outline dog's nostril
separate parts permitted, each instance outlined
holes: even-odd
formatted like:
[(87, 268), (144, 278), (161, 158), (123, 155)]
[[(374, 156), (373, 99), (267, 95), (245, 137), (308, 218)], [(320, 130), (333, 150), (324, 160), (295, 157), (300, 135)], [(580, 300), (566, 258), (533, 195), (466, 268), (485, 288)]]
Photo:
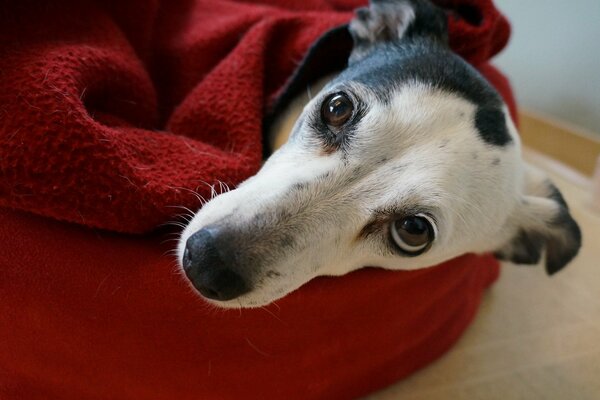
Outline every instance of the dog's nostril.
[(223, 257), (217, 246), (217, 241), (213, 235), (213, 232), (206, 229), (202, 229), (194, 234), (187, 240), (182, 261), (183, 268), (187, 277), (196, 289), (205, 297), (216, 300), (224, 301), (233, 299), (249, 291), (250, 287), (242, 276), (234, 270), (230, 264), (231, 259), (228, 257)]

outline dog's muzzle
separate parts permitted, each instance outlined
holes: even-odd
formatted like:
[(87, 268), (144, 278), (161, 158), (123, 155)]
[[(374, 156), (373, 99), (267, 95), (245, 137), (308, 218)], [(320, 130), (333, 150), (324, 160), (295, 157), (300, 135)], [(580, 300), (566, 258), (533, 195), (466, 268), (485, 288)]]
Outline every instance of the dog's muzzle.
[(222, 301), (232, 300), (250, 291), (250, 285), (235, 269), (234, 261), (231, 256), (227, 256), (228, 252), (220, 248), (219, 243), (219, 228), (208, 229), (204, 228), (195, 233), (187, 240), (182, 262), (182, 265), (186, 275), (192, 284), (204, 297), (215, 300)]

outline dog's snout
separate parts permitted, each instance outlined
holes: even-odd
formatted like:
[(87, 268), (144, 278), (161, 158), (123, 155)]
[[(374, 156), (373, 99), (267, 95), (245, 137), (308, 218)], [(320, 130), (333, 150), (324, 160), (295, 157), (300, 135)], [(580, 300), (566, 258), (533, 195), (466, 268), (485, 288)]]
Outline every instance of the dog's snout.
[(237, 273), (231, 264), (231, 257), (221, 252), (218, 246), (218, 242), (216, 238), (218, 231), (205, 229), (202, 229), (195, 233), (187, 240), (182, 263), (186, 275), (196, 289), (205, 297), (216, 300), (223, 301), (234, 299), (249, 291), (250, 287), (243, 277)]

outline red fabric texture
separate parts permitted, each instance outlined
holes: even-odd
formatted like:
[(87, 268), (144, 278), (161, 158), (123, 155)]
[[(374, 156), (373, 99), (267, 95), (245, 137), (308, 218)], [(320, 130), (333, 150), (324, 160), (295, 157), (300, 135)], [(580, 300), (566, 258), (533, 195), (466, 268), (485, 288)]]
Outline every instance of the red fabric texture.
[[(490, 256), (466, 255), (430, 269), (405, 273), (366, 269), (338, 278), (318, 278), (265, 310), (218, 311), (205, 305), (178, 274), (163, 233), (123, 235), (151, 231), (180, 212), (171, 206), (199, 207), (194, 191), (206, 197), (217, 180), (232, 185), (257, 171), (261, 158), (261, 119), (314, 40), (331, 27), (347, 22), (359, 1), (343, 0), (221, 1), (209, 0), (142, 1), (20, 1), (0, 3), (0, 206), (0, 266), (0, 399), (117, 399), (352, 398), (395, 382), (441, 355), (454, 343), (473, 317), (485, 288), (498, 276), (498, 263)], [(507, 43), (509, 26), (489, 0), (438, 0), (439, 4), (454, 10), (449, 19), (452, 48), (476, 66), (500, 90), (514, 114), (514, 104), (507, 80), (486, 62)]]
[[(254, 2), (203, 0), (173, 0), (169, 1), (123, 0), (101, 1), (63, 0), (43, 1), (23, 0), (4, 3), (0, 9), (0, 177), (0, 205), (98, 228), (131, 233), (147, 232), (170, 220), (178, 211), (172, 206), (200, 207), (194, 191), (207, 198), (217, 180), (232, 186), (256, 172), (261, 162), (261, 120), (268, 103), (289, 77), (312, 42), (327, 29), (348, 21), (353, 8), (363, 2), (350, 0), (295, 0)], [(488, 0), (440, 0), (441, 4), (455, 11), (449, 19), (450, 41), (455, 50), (476, 65), (483, 64), (506, 44), (510, 26)], [(508, 104), (514, 104), (509, 91), (503, 91)]]
[(392, 272), (379, 269), (364, 269), (340, 278), (317, 278), (291, 295), (264, 309), (233, 311), (214, 310), (199, 299), (176, 272), (172, 260), (162, 254), (170, 247), (161, 243), (163, 236), (139, 238), (105, 234), (21, 213), (2, 211), (0, 215), (0, 237), (5, 251), (1, 252), (0, 307), (0, 397), (4, 400), (106, 399), (117, 400), (144, 399), (346, 399), (361, 396), (390, 384), (432, 361), (452, 345), (473, 317), (485, 288), (497, 277), (498, 266), (490, 256), (467, 255), (433, 268), (411, 272)]

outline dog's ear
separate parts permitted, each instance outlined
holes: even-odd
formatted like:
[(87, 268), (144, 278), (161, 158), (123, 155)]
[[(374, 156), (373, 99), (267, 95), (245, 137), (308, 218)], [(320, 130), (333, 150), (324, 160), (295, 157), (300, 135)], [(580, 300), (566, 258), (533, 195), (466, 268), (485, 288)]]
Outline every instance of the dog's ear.
[(504, 228), (510, 232), (510, 239), (495, 253), (498, 258), (511, 261), (520, 264), (537, 264), (541, 258), (542, 254), (545, 248), (545, 262), (546, 270), (549, 275), (556, 273), (568, 264), (577, 254), (581, 245), (581, 233), (577, 224), (570, 214), (567, 204), (559, 191), (545, 176), (542, 172), (528, 166), (525, 176), (525, 190), (521, 198), (521, 202), (515, 209)]
[(387, 42), (399, 42), (403, 39), (418, 36), (425, 36), (446, 44), (448, 39), (447, 28), (447, 17), (443, 10), (435, 6), (428, 0), (371, 0), (369, 6), (360, 8), (355, 11), (355, 17), (348, 26), (354, 42), (353, 50), (348, 63), (355, 62), (363, 58), (377, 45)]

